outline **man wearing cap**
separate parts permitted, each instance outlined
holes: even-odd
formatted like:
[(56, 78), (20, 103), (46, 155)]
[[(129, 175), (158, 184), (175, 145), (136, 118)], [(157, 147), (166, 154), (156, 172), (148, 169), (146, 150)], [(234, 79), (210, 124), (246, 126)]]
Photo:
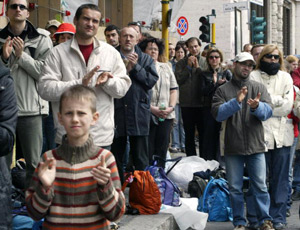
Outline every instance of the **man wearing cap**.
[(254, 195), (254, 205), (257, 211), (260, 229), (267, 230), (273, 229), (271, 221), (272, 219), (269, 213), (270, 199), (266, 183), (266, 165), (264, 152), (267, 150), (264, 141), (264, 130), (262, 122), (266, 120), (272, 116), (272, 108), (271, 99), (264, 85), (249, 79), (249, 75), (253, 68), (255, 61), (250, 53), (244, 52), (237, 55), (234, 61), (234, 74), (232, 80), (218, 88), (212, 100), (212, 107), (211, 111), (216, 120), (223, 123), (223, 128), (221, 138), (224, 138), (224, 149), (226, 168), (226, 173), (229, 185), (231, 203), (232, 207), (234, 230), (246, 230), (246, 220), (244, 210), (243, 182), (244, 164), (246, 165)]
[(48, 103), (41, 99), (37, 91), (37, 82), (39, 81), (41, 69), (47, 56), (52, 48), (52, 42), (49, 36), (49, 32), (43, 29), (37, 29), (27, 20), (29, 16), (28, 5), (28, 1), (24, 0), (11, 0), (7, 2), (6, 14), (9, 19), (9, 23), (4, 29), (0, 31), (0, 50), (1, 56), (0, 61), (4, 65), (10, 68), (14, 83), (18, 107), (18, 118), (16, 131), (17, 153), (23, 155), (26, 161), (26, 186), (29, 186), (32, 175), (40, 159), (40, 155), (42, 150), (42, 117), (48, 114)]
[(54, 19), (53, 20), (49, 20), (46, 25), (45, 28), (47, 30), (50, 32), (50, 37), (53, 43), (54, 46), (56, 43), (56, 41), (54, 35), (61, 23), (58, 21)]

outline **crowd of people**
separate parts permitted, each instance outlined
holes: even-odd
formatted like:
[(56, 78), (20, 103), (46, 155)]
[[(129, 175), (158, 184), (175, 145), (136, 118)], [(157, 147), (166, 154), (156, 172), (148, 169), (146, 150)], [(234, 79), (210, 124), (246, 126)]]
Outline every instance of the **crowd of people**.
[[(0, 31), (1, 58), (0, 77), (0, 142), (2, 146), (0, 155), (1, 172), (0, 179), (0, 201), (7, 208), (0, 210), (0, 225), (11, 230), (10, 186), (9, 174), (15, 137), (17, 158), (24, 157), (26, 164), (26, 202), (29, 215), (36, 220), (45, 218), (43, 228), (83, 225), (87, 228), (109, 229), (109, 222), (120, 218), (125, 210), (125, 199), (121, 189), (125, 172), (144, 169), (151, 164), (154, 155), (159, 155), (158, 165), (164, 168), (168, 150), (172, 153), (180, 151), (189, 156), (198, 155), (206, 160), (218, 160), (226, 169), (233, 214), (234, 230), (255, 229), (268, 230), (285, 228), (292, 200), (300, 200), (300, 153), (297, 149), (300, 108), (300, 65), (297, 55), (284, 56), (275, 44), (245, 44), (243, 51), (225, 65), (222, 50), (208, 44), (201, 53), (201, 42), (196, 36), (169, 46), (169, 60), (166, 60), (164, 41), (142, 32), (142, 26), (137, 22), (130, 22), (123, 29), (111, 24), (104, 31), (106, 42), (100, 41), (95, 37), (98, 31), (101, 13), (96, 5), (84, 4), (77, 9), (73, 24), (50, 20), (44, 29), (36, 29), (29, 21), (28, 0), (8, 0), (7, 7), (8, 25)], [(243, 177), (246, 171), (251, 182), (246, 197), (247, 214), (244, 213)]]

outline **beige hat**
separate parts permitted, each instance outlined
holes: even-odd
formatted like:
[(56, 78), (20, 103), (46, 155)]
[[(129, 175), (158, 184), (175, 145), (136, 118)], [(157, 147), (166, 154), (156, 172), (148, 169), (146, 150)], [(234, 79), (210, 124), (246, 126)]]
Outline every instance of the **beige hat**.
[(253, 58), (253, 57), (250, 53), (246, 52), (242, 52), (237, 55), (236, 56), (233, 61), (236, 62), (243, 62), (248, 60), (252, 61), (255, 66), (256, 63)]
[(61, 23), (58, 21), (54, 19), (53, 20), (49, 20), (46, 25), (45, 28), (46, 29), (47, 29), (52, 26), (56, 27), (57, 29)]

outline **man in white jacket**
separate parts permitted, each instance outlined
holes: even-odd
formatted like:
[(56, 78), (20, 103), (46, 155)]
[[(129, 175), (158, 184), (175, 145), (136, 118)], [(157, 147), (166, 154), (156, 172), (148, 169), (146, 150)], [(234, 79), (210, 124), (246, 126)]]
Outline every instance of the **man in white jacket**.
[(100, 41), (95, 38), (99, 25), (101, 14), (97, 6), (92, 4), (83, 4), (77, 10), (74, 19), (74, 23), (76, 27), (76, 33), (73, 39), (59, 45), (54, 48), (46, 60), (39, 86), (39, 92), (44, 99), (52, 102), (52, 107), (54, 116), (55, 124), (57, 128), (56, 143), (60, 144), (64, 130), (62, 126), (58, 124), (57, 115), (59, 104), (59, 99), (62, 93), (68, 88), (74, 85), (79, 84), (90, 86), (95, 90), (97, 97), (97, 110), (101, 117), (96, 124), (91, 130), (91, 134), (94, 138), (94, 142), (98, 146), (109, 148), (112, 143), (114, 132), (114, 98), (120, 98), (124, 96), (128, 90), (131, 84), (131, 80), (126, 74), (126, 69), (119, 53), (112, 46)]
[(44, 62), (52, 47), (52, 42), (49, 36), (49, 32), (42, 29), (37, 29), (27, 20), (29, 16), (28, 5), (28, 0), (11, 0), (7, 2), (7, 9), (6, 14), (9, 19), (8, 25), (0, 31), (0, 37), (1, 63), (10, 69), (14, 82), (14, 86), (17, 100), (18, 110), (18, 118), (16, 132), (17, 154), (22, 154), (26, 161), (26, 187), (28, 187), (33, 173), (39, 161), (42, 148), (42, 117), (48, 114), (48, 103), (39, 96), (37, 89), (37, 82), (39, 81), (41, 69)]

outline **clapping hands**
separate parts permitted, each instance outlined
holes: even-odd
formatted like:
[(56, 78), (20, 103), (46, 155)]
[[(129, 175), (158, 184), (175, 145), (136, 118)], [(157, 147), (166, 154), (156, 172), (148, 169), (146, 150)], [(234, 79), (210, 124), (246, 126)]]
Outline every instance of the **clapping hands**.
[(101, 159), (101, 161), (99, 165), (92, 169), (91, 174), (92, 174), (94, 179), (99, 183), (97, 184), (104, 186), (109, 182), (111, 175), (111, 171), (106, 165), (105, 158), (102, 154)]

